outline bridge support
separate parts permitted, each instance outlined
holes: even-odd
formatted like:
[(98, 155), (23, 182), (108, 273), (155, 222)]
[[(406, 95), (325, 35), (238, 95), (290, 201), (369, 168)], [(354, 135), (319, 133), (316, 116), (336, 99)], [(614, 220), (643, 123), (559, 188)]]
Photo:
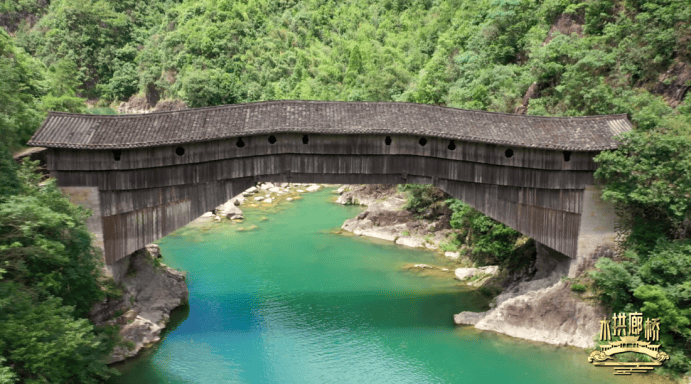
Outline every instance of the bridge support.
[[(616, 235), (615, 230), (617, 219), (614, 209), (614, 205), (601, 199), (602, 190), (600, 186), (590, 185), (583, 190), (582, 210), (579, 227), (576, 258), (571, 260), (568, 272), (568, 277), (576, 277), (583, 269), (591, 266), (594, 262), (596, 248), (600, 246), (607, 246), (613, 249)], [(71, 202), (92, 210), (93, 214), (87, 221), (87, 227), (95, 236), (94, 245), (102, 250), (105, 256), (103, 228), (103, 220), (100, 208), (100, 194), (97, 187), (60, 187), (61, 191), (68, 197)], [(106, 264), (106, 272), (117, 280), (126, 274), (129, 263), (129, 257), (125, 257), (110, 264)], [(286, 176), (291, 176), (290, 172), (286, 172)], [(550, 248), (551, 252), (558, 252)], [(436, 177), (432, 181), (437, 182)]]
[[(101, 250), (105, 258), (105, 252), (103, 231), (102, 218), (100, 206), (100, 194), (97, 187), (59, 187), (63, 194), (74, 204), (80, 205), (85, 208), (92, 210), (93, 214), (88, 218), (86, 223), (88, 229), (94, 236), (93, 245)], [(126, 273), (129, 266), (129, 255), (112, 264), (105, 264), (105, 269), (106, 274), (112, 277), (117, 281), (120, 281)]]
[(616, 236), (615, 227), (619, 221), (614, 210), (614, 204), (601, 199), (602, 191), (601, 186), (595, 185), (588, 185), (583, 192), (583, 202), (579, 230), (577, 253), (576, 259), (572, 260), (569, 272), (569, 277), (575, 277), (581, 272), (583, 268), (588, 268), (592, 263), (592, 259), (596, 257), (595, 252), (599, 246), (606, 246), (614, 249)]

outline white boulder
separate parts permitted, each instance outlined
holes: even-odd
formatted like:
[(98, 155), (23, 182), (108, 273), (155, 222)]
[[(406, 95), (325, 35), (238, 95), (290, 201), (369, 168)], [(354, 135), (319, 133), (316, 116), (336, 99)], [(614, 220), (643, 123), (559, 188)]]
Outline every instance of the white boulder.
[(231, 200), (226, 203), (216, 208), (216, 213), (220, 216), (226, 216), (228, 217), (239, 214), (243, 214), (242, 213), (241, 209), (236, 206), (233, 202), (232, 200)]
[(484, 267), (480, 267), (479, 269), (486, 274), (495, 275), (499, 272), (499, 266), (486, 266)]
[(230, 200), (236, 206), (238, 206), (245, 202), (245, 197), (243, 194), (239, 194), (241, 195), (236, 196)]
[(481, 273), (491, 275), (496, 275), (499, 271), (499, 266), (484, 266), (486, 267), (474, 268), (457, 268), (455, 271), (456, 278), (460, 280), (465, 280), (463, 279), (469, 278)]
[(419, 248), (423, 247), (423, 239), (417, 237), (413, 237), (405, 236), (403, 237), (399, 237), (396, 241), (395, 243), (401, 245), (414, 248)]
[(479, 272), (479, 268), (457, 268), (455, 271), (455, 275), (459, 280), (463, 280), (467, 278), (472, 277), (478, 273)]

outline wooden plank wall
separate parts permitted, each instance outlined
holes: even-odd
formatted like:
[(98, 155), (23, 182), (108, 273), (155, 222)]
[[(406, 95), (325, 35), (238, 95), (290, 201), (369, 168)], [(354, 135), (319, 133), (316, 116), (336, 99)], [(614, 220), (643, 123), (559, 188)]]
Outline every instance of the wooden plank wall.
[[(449, 149), (450, 140), (427, 138), (424, 147), (419, 142), (421, 136), (390, 135), (390, 145), (386, 144), (385, 135), (308, 135), (308, 143), (304, 144), (302, 134), (275, 134), (275, 144), (268, 143), (269, 136), (241, 137), (243, 146), (238, 146), (238, 138), (217, 141), (121, 150), (85, 150), (51, 149), (48, 158), (48, 169), (60, 186), (94, 186), (99, 188), (107, 263), (112, 263), (175, 230), (248, 188), (257, 181), (369, 184), (431, 183), (493, 218), (571, 257), (575, 257), (584, 187), (593, 184), (593, 173), (597, 166), (591, 159), (599, 152), (573, 152), (566, 162), (564, 151), (512, 147), (466, 142), (455, 142), (455, 149)], [(507, 148), (514, 152), (510, 158), (506, 156)]]

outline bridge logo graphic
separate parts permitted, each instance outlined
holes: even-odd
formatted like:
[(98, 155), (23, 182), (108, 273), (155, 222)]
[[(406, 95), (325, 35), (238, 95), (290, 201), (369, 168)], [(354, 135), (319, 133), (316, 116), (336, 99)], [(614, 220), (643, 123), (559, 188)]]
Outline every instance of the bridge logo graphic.
[[(651, 344), (651, 341), (659, 341), (660, 319), (647, 319), (644, 323), (642, 313), (628, 313), (628, 330), (626, 323), (627, 317), (623, 312), (612, 316), (612, 327), (610, 327), (610, 320), (606, 318), (600, 321), (600, 341), (611, 341), (607, 344), (600, 345), (600, 351), (593, 351), (587, 360), (597, 366), (609, 366), (614, 368), (614, 375), (629, 375), (633, 373), (644, 373), (652, 370), (657, 366), (661, 366), (669, 357), (666, 353), (659, 350), (660, 345)], [(648, 362), (628, 362), (606, 361), (613, 360), (614, 355), (628, 352), (632, 352), (648, 355), (652, 361)], [(638, 340), (644, 330), (645, 339), (650, 341)], [(612, 333), (621, 340), (612, 342)]]

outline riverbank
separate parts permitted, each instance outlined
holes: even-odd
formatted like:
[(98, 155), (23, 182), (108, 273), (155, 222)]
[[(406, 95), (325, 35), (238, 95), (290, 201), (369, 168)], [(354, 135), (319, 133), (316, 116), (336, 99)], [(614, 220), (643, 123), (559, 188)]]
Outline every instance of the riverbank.
[(187, 302), (189, 295), (185, 273), (173, 269), (160, 262), (161, 254), (158, 245), (151, 244), (127, 257), (124, 275), (114, 277), (124, 293), (119, 298), (106, 300), (95, 305), (89, 314), (89, 319), (97, 326), (116, 326), (121, 340), (107, 360), (107, 364), (117, 363), (135, 356), (142, 350), (160, 341), (160, 333), (166, 327), (171, 311)]
[[(496, 296), (490, 310), (485, 312), (462, 312), (454, 316), (454, 322), (459, 325), (472, 325), (479, 329), (492, 331), (523, 339), (559, 345), (567, 345), (583, 348), (595, 347), (594, 335), (599, 331), (599, 321), (604, 315), (604, 308), (593, 302), (586, 302), (570, 289), (570, 284), (561, 280), (569, 271), (570, 259), (538, 243), (534, 249), (527, 248), (527, 252), (534, 252), (534, 261), (521, 271), (502, 271), (496, 266), (472, 269), (471, 260), (463, 255), (470, 251), (465, 245), (457, 252), (445, 252), (441, 249), (457, 234), (449, 225), (450, 213), (442, 213), (432, 220), (417, 218), (410, 212), (404, 209), (406, 202), (406, 195), (398, 191), (395, 186), (361, 185), (340, 187), (338, 203), (364, 205), (368, 208), (355, 218), (347, 220), (341, 228), (357, 235), (387, 240), (404, 246), (434, 250), (447, 257), (456, 260), (458, 266), (455, 272), (455, 277), (474, 287), (493, 288), (501, 293)], [(423, 265), (418, 268), (435, 268)], [(608, 250), (599, 250), (604, 254)], [(525, 238), (518, 241), (529, 241)]]
[[(98, 303), (92, 308), (89, 317), (96, 326), (116, 326), (121, 340), (107, 360), (106, 364), (114, 364), (136, 356), (142, 350), (160, 341), (161, 331), (166, 327), (171, 311), (187, 302), (189, 296), (185, 273), (173, 269), (160, 262), (161, 254), (158, 245), (150, 244), (119, 262), (117, 268), (112, 268), (108, 272), (120, 286), (123, 292), (121, 297)], [(239, 206), (266, 208), (284, 202), (299, 200), (301, 194), (318, 191), (324, 187), (333, 186), (328, 184), (272, 183), (259, 183), (256, 187), (252, 187), (196, 219), (187, 225), (194, 227), (206, 226), (210, 223), (225, 221), (241, 222), (245, 219)], [(253, 230), (252, 225), (243, 230)]]

